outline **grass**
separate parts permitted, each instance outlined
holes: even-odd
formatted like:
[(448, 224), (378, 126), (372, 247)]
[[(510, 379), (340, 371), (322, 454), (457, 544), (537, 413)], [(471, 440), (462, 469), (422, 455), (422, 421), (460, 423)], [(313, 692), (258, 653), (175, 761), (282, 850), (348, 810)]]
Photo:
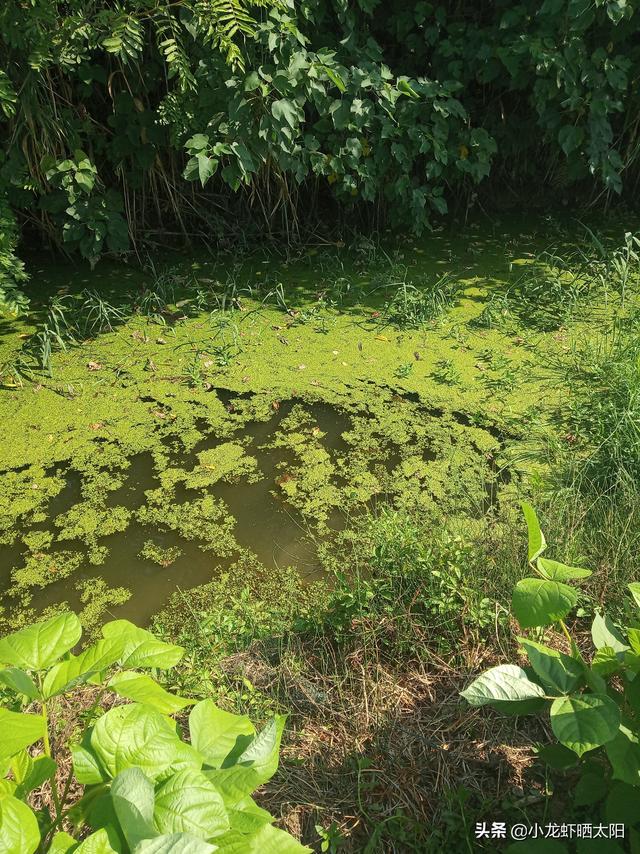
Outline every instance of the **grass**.
[[(227, 616), (227, 636), (241, 641), (221, 654), (211, 683), (231, 708), (288, 710), (292, 728), (278, 777), (261, 793), (264, 805), (280, 814), (284, 826), (320, 852), (428, 852), (485, 850), (472, 836), (475, 821), (563, 820), (561, 795), (549, 796), (576, 782), (535, 762), (535, 743), (549, 739), (539, 720), (513, 719), (461, 707), (458, 694), (470, 676), (514, 650), (514, 632), (503, 596), (522, 575), (523, 536), (512, 504), (507, 503), (473, 524), (400, 510), (384, 503), (357, 519), (333, 544), (334, 579), (319, 608), (262, 613), (259, 630), (243, 613), (260, 613), (251, 594), (235, 598), (233, 616)], [(629, 277), (611, 285), (625, 311), (602, 337), (575, 344), (567, 354), (549, 361), (551, 384), (569, 390), (545, 424), (532, 430), (528, 443), (547, 465), (529, 470), (526, 488), (535, 496), (544, 525), (567, 562), (594, 568), (593, 581), (581, 596), (574, 628), (580, 634), (582, 622), (599, 604), (615, 602), (627, 582), (636, 578), (640, 526), (638, 492), (640, 481), (640, 337), (630, 302)], [(572, 320), (589, 291), (581, 278), (568, 279), (560, 257), (545, 259), (555, 269), (521, 279), (518, 287), (530, 289), (520, 308), (538, 329), (555, 329)], [(382, 319), (401, 328), (415, 328), (434, 316), (417, 289), (402, 280)], [(507, 358), (487, 351), (482, 382), (492, 394), (514, 387), (520, 379)], [(509, 324), (516, 315), (509, 300), (497, 297), (485, 317), (485, 328)], [(460, 380), (452, 362), (441, 359), (433, 374), (439, 383), (456, 385)], [(220, 632), (220, 616), (207, 623), (210, 631)], [(400, 366), (397, 375), (411, 375)]]
[(571, 397), (556, 415), (562, 436), (557, 455), (563, 484), (570, 483), (579, 493), (605, 497), (637, 495), (640, 483), (640, 327), (635, 320), (632, 324), (615, 324), (609, 332), (592, 341), (575, 345), (568, 359), (556, 367), (556, 374), (571, 391)]
[[(482, 501), (446, 505), (448, 479), (459, 477), (469, 495), (477, 495), (472, 469), (444, 471), (441, 492), (423, 504), (419, 499), (437, 484), (418, 482), (411, 499), (394, 501), (380, 493), (332, 536), (323, 553), (329, 581), (305, 585), (291, 569), (267, 569), (245, 554), (226, 574), (193, 591), (178, 591), (155, 620), (154, 629), (188, 649), (173, 689), (197, 696), (214, 696), (223, 706), (259, 717), (276, 710), (291, 714), (281, 771), (259, 796), (282, 824), (320, 852), (430, 852), (483, 850), (471, 833), (475, 821), (544, 817), (553, 781), (535, 759), (534, 743), (545, 736), (540, 722), (516, 720), (464, 707), (457, 695), (473, 673), (513, 656), (517, 627), (509, 621), (507, 596), (523, 572), (524, 535), (516, 502), (520, 496), (532, 499), (561, 559), (595, 570), (576, 615), (576, 626), (601, 603), (615, 603), (627, 581), (636, 580), (640, 532), (640, 325), (634, 312), (638, 271), (635, 238), (625, 236), (624, 244), (609, 251), (594, 237), (586, 248), (540, 252), (487, 298), (474, 321), (456, 325), (456, 348), (435, 350), (433, 326), (456, 303), (473, 299), (446, 275), (414, 273), (398, 254), (386, 254), (376, 242), (363, 240), (355, 247), (355, 270), (331, 250), (317, 255), (315, 300), (277, 271), (246, 285), (238, 269), (206, 281), (174, 272), (159, 273), (130, 306), (149, 322), (186, 327), (189, 317), (202, 324), (203, 338), (181, 343), (182, 365), (165, 389), (169, 398), (188, 392), (206, 412), (208, 377), (237, 369), (237, 384), (249, 379), (251, 346), (262, 349), (270, 336), (276, 343), (270, 370), (289, 359), (289, 370), (265, 405), (272, 411), (286, 395), (304, 396), (306, 375), (315, 389), (325, 382), (331, 365), (342, 366), (340, 394), (349, 393), (390, 353), (386, 408), (407, 406), (396, 390), (415, 385), (423, 398), (437, 394), (437, 407), (453, 399), (470, 424), (493, 423), (490, 409), (465, 412), (463, 392), (479, 387), (489, 403), (505, 406), (529, 378), (529, 361), (517, 357), (518, 347), (538, 348), (529, 420), (517, 409), (506, 412), (500, 428), (514, 424), (509, 485)], [(70, 347), (79, 333), (64, 297), (50, 304), (45, 328), (53, 333), (39, 365), (44, 368), (60, 338)], [(339, 345), (331, 343), (316, 373), (309, 369), (313, 349), (306, 330), (325, 331), (339, 314), (350, 319), (360, 311)], [(103, 331), (119, 328), (120, 318), (104, 301), (90, 315)], [(607, 313), (615, 321), (604, 334), (596, 335), (584, 317), (600, 320)], [(171, 556), (145, 542), (146, 558), (164, 566)], [(260, 311), (269, 319), (253, 344), (251, 323)], [(461, 433), (442, 452), (455, 460)], [(383, 325), (403, 334), (377, 335)], [(419, 476), (426, 459), (412, 459)], [(416, 412), (416, 431), (425, 428)]]
[(407, 268), (401, 265), (392, 264), (387, 275), (377, 287), (392, 291), (392, 297), (385, 302), (381, 316), (383, 326), (390, 325), (400, 329), (418, 329), (437, 318), (449, 307), (454, 304), (459, 294), (460, 286), (447, 272), (441, 276), (427, 277), (411, 281)]
[(635, 315), (614, 319), (610, 327), (588, 341), (576, 341), (564, 357), (550, 364), (551, 383), (570, 392), (549, 415), (545, 425), (535, 429), (529, 445), (531, 454), (538, 464), (538, 474), (532, 479), (535, 499), (556, 541), (562, 542), (570, 562), (583, 563), (597, 570), (589, 589), (596, 602), (619, 603), (627, 583), (638, 578), (637, 556), (640, 540), (640, 331)]
[[(295, 574), (268, 579), (269, 593), (239, 568), (205, 588), (176, 595), (170, 608), (157, 619), (153, 628), (187, 647), (187, 665), (179, 672), (179, 691), (211, 692), (230, 709), (265, 715), (274, 710), (289, 712), (291, 729), (278, 778), (263, 791), (261, 802), (279, 812), (285, 827), (319, 850), (323, 838), (330, 850), (349, 852), (414, 852), (466, 849), (467, 831), (459, 816), (483, 813), (515, 783), (521, 786), (532, 759), (531, 734), (513, 730), (513, 722), (481, 720), (476, 713), (462, 713), (457, 693), (467, 674), (492, 660), (509, 634), (503, 610), (483, 592), (482, 583), (495, 543), (487, 531), (466, 536), (443, 531), (434, 536), (425, 520), (385, 505), (360, 519), (356, 532), (346, 533), (334, 563), (353, 568), (348, 577), (339, 571), (330, 585), (301, 590)], [(522, 546), (503, 542), (503, 555)], [(495, 773), (499, 766), (504, 777), (496, 790)]]

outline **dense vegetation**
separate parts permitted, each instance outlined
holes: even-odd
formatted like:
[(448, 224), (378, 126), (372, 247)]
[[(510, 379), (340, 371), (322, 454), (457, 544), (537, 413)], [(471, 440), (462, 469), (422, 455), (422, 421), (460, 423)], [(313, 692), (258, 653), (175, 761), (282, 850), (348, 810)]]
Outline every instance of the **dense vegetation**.
[[(622, 823), (624, 839), (505, 839), (508, 854), (640, 851), (640, 574), (640, 237), (633, 208), (640, 178), (640, 0), (532, 0), (466, 3), (294, 0), (6, 0), (0, 4), (0, 558), (0, 719), (7, 729), (0, 748), (0, 849), (15, 852), (172, 852), (418, 854), (496, 849), (486, 825)], [(545, 214), (512, 216), (525, 202)]]
[[(76, 614), (67, 612), (2, 638), (0, 680), (13, 705), (34, 708), (29, 713), (0, 708), (0, 718), (5, 728), (1, 757), (3, 773), (0, 795), (0, 841), (4, 854), (33, 854), (38, 851), (102, 854), (191, 852), (201, 854), (224, 850), (258, 854), (303, 854), (306, 850), (288, 835), (272, 826), (272, 817), (256, 805), (250, 794), (276, 771), (284, 717), (277, 717), (258, 735), (249, 719), (220, 710), (208, 699), (199, 703), (167, 692), (151, 676), (139, 670), (163, 671), (176, 665), (184, 653), (180, 647), (164, 643), (124, 620), (103, 625), (102, 638), (76, 656), (69, 652), (81, 639), (82, 628)], [(52, 712), (66, 695), (81, 692), (90, 683), (94, 693), (76, 724), (72, 744), (59, 737), (52, 723)], [(188, 708), (189, 743), (181, 740), (181, 729), (170, 716)], [(133, 701), (104, 710), (101, 704), (108, 691), (117, 698)], [(73, 797), (80, 783), (84, 786), (83, 797)], [(35, 813), (28, 804), (36, 798), (38, 808)]]
[(369, 225), (387, 221), (419, 233), (451, 205), (473, 206), (480, 182), (489, 180), (492, 196), (541, 185), (565, 194), (585, 187), (592, 197), (635, 191), (637, 177), (640, 47), (637, 43), (638, 5), (637, 0), (555, 0), (480, 4), (404, 2), (387, 11), (378, 0), (349, 3), (212, 0), (99, 2), (42, 0), (27, 6), (8, 0), (0, 11), (0, 209), (3, 223), (2, 290), (20, 281), (21, 268), (13, 259), (12, 216), (25, 234), (54, 242), (95, 262), (105, 252), (141, 251), (162, 239), (247, 239), (253, 228), (295, 236), (337, 216)]

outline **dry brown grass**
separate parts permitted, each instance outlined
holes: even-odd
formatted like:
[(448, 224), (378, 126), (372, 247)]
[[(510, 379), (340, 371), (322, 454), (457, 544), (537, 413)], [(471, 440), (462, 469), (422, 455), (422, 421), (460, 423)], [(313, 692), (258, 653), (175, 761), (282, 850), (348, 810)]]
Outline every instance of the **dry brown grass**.
[[(259, 802), (277, 817), (279, 824), (318, 852), (317, 824), (326, 828), (335, 823), (343, 838), (340, 852), (364, 852), (368, 842), (401, 812), (413, 840), (409, 848), (403, 839), (382, 833), (371, 852), (439, 852), (430, 840), (431, 830), (441, 822), (448, 794), (464, 786), (476, 804), (497, 805), (506, 797), (524, 806), (541, 799), (542, 777), (531, 746), (536, 741), (547, 742), (551, 735), (540, 718), (509, 718), (488, 709), (469, 708), (458, 694), (479, 671), (505, 660), (498, 644), (487, 645), (466, 634), (453, 654), (439, 657), (425, 647), (424, 656), (390, 655), (381, 626), (359, 626), (349, 642), (339, 646), (324, 636), (291, 635), (286, 644), (261, 642), (218, 663), (218, 674), (230, 688), (249, 682), (262, 699), (290, 713), (283, 743), (279, 773), (258, 793)], [(52, 743), (58, 764), (58, 791), (66, 791), (67, 807), (82, 797), (82, 786), (70, 780), (71, 757), (66, 746), (77, 739), (102, 689), (86, 686), (52, 702), (49, 716), (55, 736)], [(33, 807), (53, 806), (48, 782), (30, 797)], [(108, 691), (99, 700), (104, 710), (124, 701)]]
[(480, 802), (497, 803), (506, 795), (529, 802), (538, 796), (537, 772), (533, 771), (532, 741), (547, 739), (540, 720), (499, 716), (494, 711), (468, 708), (458, 696), (473, 674), (497, 661), (488, 649), (479, 645), (456, 651), (456, 659), (462, 666), (432, 655), (425, 661), (398, 662), (397, 666), (374, 651), (355, 648), (340, 652), (330, 645), (296, 637), (280, 655), (258, 645), (223, 662), (223, 669), (230, 680), (248, 678), (255, 688), (291, 712), (277, 776), (260, 792), (260, 803), (278, 817), (283, 827), (319, 851), (316, 824), (328, 828), (334, 821), (344, 837), (340, 852), (363, 852), (367, 841), (401, 810), (415, 838), (415, 847), (384, 836), (372, 851), (395, 853), (435, 850), (428, 846), (429, 829), (437, 822), (448, 792), (463, 786)]

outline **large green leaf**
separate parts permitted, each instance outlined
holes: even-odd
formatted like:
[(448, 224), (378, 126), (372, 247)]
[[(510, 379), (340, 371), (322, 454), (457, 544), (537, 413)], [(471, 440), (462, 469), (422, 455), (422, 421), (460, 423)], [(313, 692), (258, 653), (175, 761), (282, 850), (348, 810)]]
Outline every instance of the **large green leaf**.
[(631, 593), (633, 598), (636, 605), (640, 607), (640, 582), (632, 582), (627, 585), (629, 590)]
[(267, 724), (260, 733), (259, 732), (237, 759), (237, 765), (248, 765), (255, 771), (261, 784), (270, 779), (275, 773), (278, 768), (280, 743), (286, 720), (286, 715), (275, 715)]
[(0, 670), (0, 681), (5, 685), (18, 694), (23, 694), (32, 700), (39, 698), (40, 694), (37, 686), (31, 677), (24, 671), (19, 668), (12, 667)]
[(132, 671), (125, 671), (118, 674), (110, 680), (107, 687), (122, 697), (145, 704), (165, 714), (173, 714), (196, 701), (177, 696), (168, 692), (149, 676)]
[(287, 124), (293, 131), (296, 127), (300, 117), (300, 110), (294, 101), (286, 98), (282, 98), (272, 102), (271, 107), (271, 111), (273, 116), (278, 122)]
[(561, 744), (555, 743), (537, 746), (537, 755), (552, 768), (559, 770), (573, 766), (579, 761), (577, 755), (573, 751)]
[(179, 740), (172, 722), (157, 711), (141, 704), (131, 704), (113, 708), (97, 720), (91, 735), (91, 748), (109, 776), (114, 777), (127, 768), (137, 766), (152, 780), (157, 780), (169, 773), (184, 768), (200, 768), (201, 760), (193, 748)]
[(0, 640), (0, 663), (28, 670), (43, 670), (49, 667), (58, 659), (79, 642), (82, 630), (78, 617), (69, 611), (58, 615), (49, 620), (31, 625)]
[(615, 737), (604, 746), (612, 768), (612, 777), (634, 786), (640, 786), (640, 748), (639, 739), (630, 727), (621, 724)]
[(48, 854), (67, 854), (77, 845), (77, 841), (69, 834), (63, 831), (56, 833), (51, 842), (48, 852)]
[(261, 783), (258, 772), (250, 766), (235, 765), (230, 767), (220, 769), (202, 770), (206, 777), (212, 782), (216, 789), (220, 793), (228, 808), (236, 807), (258, 788)]
[(115, 838), (115, 833), (110, 836), (106, 828), (102, 828), (88, 837), (75, 849), (74, 854), (119, 854), (120, 849), (113, 846)]
[(274, 819), (267, 811), (262, 809), (250, 798), (244, 798), (242, 802), (236, 807), (228, 807), (227, 811), (230, 823), (230, 830), (248, 834), (255, 833), (265, 824), (269, 824), (273, 823)]
[(120, 773), (113, 781), (110, 792), (114, 810), (127, 843), (132, 849), (142, 840), (156, 837), (158, 833), (153, 824), (154, 812), (154, 788), (153, 784), (138, 767), (131, 767)]
[[(640, 789), (619, 781), (615, 781), (610, 784), (610, 789), (605, 806), (605, 818), (607, 822), (625, 824), (630, 828), (637, 824), (640, 813)], [(631, 851), (636, 854), (637, 846), (632, 843)]]
[(544, 686), (553, 694), (567, 694), (574, 690), (584, 676), (584, 669), (580, 662), (570, 656), (538, 643), (524, 638), (518, 638), (519, 643), (524, 647), (532, 667)]
[(34, 790), (42, 786), (45, 781), (49, 779), (55, 774), (57, 767), (56, 762), (51, 758), (45, 755), (40, 756), (34, 759), (25, 750), (25, 753), (28, 758), (25, 766), (19, 780), (13, 765), (14, 777), (18, 782), (18, 784), (15, 795), (21, 799), (25, 799)]
[(239, 756), (255, 735), (255, 729), (248, 717), (233, 714), (217, 707), (212, 700), (203, 700), (194, 707), (189, 716), (189, 729), (192, 744), (210, 766), (221, 767), (228, 756)]
[(521, 502), (521, 507), (523, 511), (527, 525), (528, 533), (528, 558), (529, 562), (533, 562), (546, 548), (546, 542), (538, 521), (534, 508), (528, 502)]
[(247, 835), (233, 831), (216, 840), (220, 854), (311, 854), (311, 849), (304, 846), (287, 833), (270, 825), (265, 824), (255, 834)]
[(125, 644), (124, 640), (120, 638), (110, 638), (100, 640), (77, 656), (70, 656), (65, 660), (58, 663), (47, 673), (43, 682), (43, 694), (46, 699), (66, 691), (87, 680), (116, 662), (122, 655)]
[(526, 578), (517, 583), (512, 598), (512, 610), (517, 620), (523, 628), (546, 626), (564, 618), (577, 603), (578, 596), (576, 591), (564, 583), (542, 579)]
[(584, 694), (575, 696), (558, 698), (553, 703), (550, 710), (552, 730), (560, 742), (581, 756), (585, 753), (609, 742), (616, 736), (620, 723), (620, 712), (615, 702), (606, 695), (592, 694)]
[(640, 656), (640, 629), (634, 628), (626, 628), (627, 639), (632, 651), (636, 656)]
[(496, 701), (505, 702), (517, 702), (533, 699), (542, 699), (546, 696), (544, 689), (536, 683), (530, 680), (525, 671), (517, 665), (506, 664), (491, 668), (483, 673), (468, 686), (461, 694), (472, 706), (479, 706), (492, 704)]
[(100, 783), (107, 780), (109, 776), (106, 770), (101, 764), (91, 746), (91, 737), (93, 732), (93, 728), (89, 728), (83, 733), (82, 742), (71, 744), (70, 749), (73, 761), (74, 773), (78, 781), (85, 785), (91, 785)]
[(253, 792), (277, 771), (280, 741), (285, 721), (285, 716), (276, 716), (249, 744), (240, 754), (234, 748), (223, 768), (204, 771), (205, 775), (219, 791), (228, 807), (242, 808), (241, 803)]
[(274, 818), (265, 809), (258, 812), (254, 810), (239, 810), (229, 806), (228, 811), (230, 829), (239, 833), (255, 833), (261, 828), (263, 824), (273, 824)]
[(128, 668), (154, 668), (165, 669), (175, 666), (182, 657), (184, 649), (178, 646), (160, 641), (147, 631), (138, 627), (126, 620), (117, 620), (105, 624), (102, 629), (103, 637), (108, 638), (116, 638), (124, 640), (125, 644), (120, 660), (122, 666)]
[(0, 851), (4, 854), (34, 854), (40, 842), (40, 832), (37, 820), (30, 807), (13, 796), (0, 792)]
[(0, 740), (0, 762), (5, 761), (23, 749), (32, 745), (44, 737), (45, 731), (45, 724), (43, 716), (14, 712), (0, 708), (0, 732), (2, 736)]
[(199, 152), (194, 156), (197, 162), (198, 176), (202, 187), (204, 187), (209, 179), (214, 175), (217, 169), (219, 162), (217, 158), (211, 157), (204, 152)]
[(593, 621), (591, 631), (593, 642), (596, 648), (611, 647), (615, 653), (623, 653), (629, 649), (629, 647), (621, 633), (613, 623), (609, 617), (596, 614)]
[(592, 571), (585, 569), (566, 565), (550, 559), (539, 557), (536, 563), (537, 568), (545, 578), (561, 582), (586, 578), (592, 575)]
[(229, 821), (223, 799), (209, 780), (199, 771), (188, 769), (179, 772), (167, 780), (157, 792), (154, 812), (156, 825), (161, 832), (166, 834), (177, 833), (190, 833), (208, 840), (221, 835), (229, 829)]
[(134, 850), (133, 854), (212, 854), (219, 849), (217, 846), (199, 839), (191, 834), (175, 833), (176, 834), (163, 835), (151, 840), (146, 840), (140, 843)]
[(16, 784), (21, 784), (28, 774), (33, 765), (33, 760), (27, 748), (25, 748), (17, 753), (10, 759), (9, 766)]
[(592, 669), (598, 676), (605, 677), (610, 675), (620, 670), (622, 664), (613, 648), (609, 646), (603, 646), (596, 650), (592, 660)]
[(602, 769), (597, 770), (588, 768), (582, 775), (575, 786), (573, 796), (573, 802), (575, 807), (588, 806), (596, 803), (605, 797), (609, 788), (609, 782), (606, 776), (602, 773)]

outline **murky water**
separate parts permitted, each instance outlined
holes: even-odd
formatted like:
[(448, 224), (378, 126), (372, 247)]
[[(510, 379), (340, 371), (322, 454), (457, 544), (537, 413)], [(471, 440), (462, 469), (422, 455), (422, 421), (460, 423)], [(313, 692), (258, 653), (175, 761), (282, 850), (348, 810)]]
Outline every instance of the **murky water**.
[[(103, 578), (110, 587), (125, 587), (132, 592), (131, 599), (113, 610), (117, 615), (141, 622), (148, 621), (177, 589), (188, 589), (210, 581), (230, 567), (239, 554), (221, 558), (196, 540), (187, 539), (174, 531), (142, 524), (133, 517), (125, 531), (100, 538), (99, 544), (109, 549), (106, 561), (93, 567), (85, 556), (79, 569), (69, 576), (34, 589), (31, 605), (38, 610), (62, 601), (77, 609), (81, 607), (78, 583)], [(251, 484), (245, 477), (236, 482), (219, 481), (206, 489), (206, 493), (222, 500), (235, 520), (234, 536), (239, 546), (252, 552), (267, 567), (295, 566), (304, 579), (316, 578), (324, 572), (318, 558), (316, 537), (301, 515), (277, 494), (276, 480), (283, 465), (291, 461), (288, 450), (264, 448), (294, 404), (288, 400), (268, 421), (250, 422), (233, 437), (248, 440), (246, 453), (257, 458), (261, 479)], [(145, 503), (145, 493), (160, 486), (151, 453), (131, 457), (124, 484), (111, 492), (106, 500), (109, 507), (124, 506), (133, 511)], [(320, 403), (305, 407), (324, 435), (321, 444), (331, 453), (347, 449), (341, 434), (350, 427), (349, 418), (335, 408)], [(29, 530), (55, 531), (54, 520), (82, 500), (82, 477), (73, 469), (64, 474), (66, 484), (60, 493), (49, 501), (45, 520), (32, 526)], [(0, 564), (3, 568), (4, 590), (8, 588), (11, 572), (23, 563), (24, 545), (0, 546)], [(197, 455), (229, 439), (210, 434), (179, 459), (179, 466), (187, 471), (197, 463)], [(161, 549), (180, 549), (180, 555), (168, 566), (162, 566), (139, 555), (149, 540)], [(84, 553), (87, 548), (78, 541), (54, 541), (49, 554), (60, 550)], [(177, 504), (203, 496), (203, 491), (179, 485), (176, 491)], [(343, 525), (342, 513), (334, 511), (329, 518), (329, 528), (338, 529)]]

